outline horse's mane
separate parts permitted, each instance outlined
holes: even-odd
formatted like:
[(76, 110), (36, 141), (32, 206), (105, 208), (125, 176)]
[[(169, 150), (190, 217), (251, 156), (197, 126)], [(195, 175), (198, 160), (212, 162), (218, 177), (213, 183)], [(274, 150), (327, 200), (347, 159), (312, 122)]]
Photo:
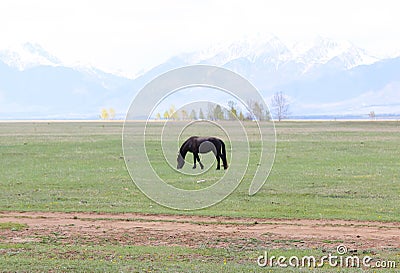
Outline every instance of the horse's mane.
[(189, 138), (181, 145), (179, 152), (182, 156), (184, 159), (186, 155), (186, 154), (188, 150), (186, 147), (188, 146), (190, 141), (191, 141), (195, 138), (198, 138), (198, 136), (193, 136)]

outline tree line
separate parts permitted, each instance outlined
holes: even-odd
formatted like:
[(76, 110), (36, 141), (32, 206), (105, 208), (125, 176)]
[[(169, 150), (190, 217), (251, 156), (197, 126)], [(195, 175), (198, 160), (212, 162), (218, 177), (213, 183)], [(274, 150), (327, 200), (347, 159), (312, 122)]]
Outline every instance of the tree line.
[[(263, 107), (264, 103), (253, 101), (248, 101), (247, 104), (250, 110), (251, 111), (242, 111), (241, 109), (235, 101), (228, 101), (227, 107), (223, 107), (210, 103), (208, 105), (204, 110), (200, 108), (198, 112), (194, 109), (189, 110), (183, 109), (177, 111), (174, 105), (171, 105), (165, 112), (155, 114), (155, 120), (169, 119), (178, 120), (201, 120), (205, 119), (210, 120), (233, 120), (237, 119), (242, 121), (249, 120), (267, 121), (271, 120), (273, 115), (276, 120), (280, 121), (287, 118), (289, 114), (289, 98), (282, 92), (276, 92), (271, 99), (270, 105), (272, 113)], [(99, 118), (103, 120), (113, 120), (116, 116), (116, 111), (112, 108), (107, 109), (103, 108), (100, 113)], [(370, 111), (367, 116), (372, 120), (376, 120), (376, 115), (375, 111)]]
[[(233, 120), (237, 119), (243, 121), (247, 120), (270, 121), (272, 118), (271, 114), (268, 109), (264, 109), (264, 103), (253, 101), (248, 101), (247, 104), (249, 111), (243, 111), (236, 102), (231, 100), (227, 102), (228, 107), (226, 108), (217, 104), (209, 103), (205, 110), (201, 108), (197, 111), (194, 109), (189, 110), (185, 109), (176, 110), (175, 106), (172, 105), (162, 113), (158, 112), (155, 116), (156, 120), (168, 119), (177, 120), (200, 120), (204, 119), (217, 121), (218, 120)], [(272, 109), (276, 118), (280, 121), (288, 116), (289, 110), (289, 103), (287, 97), (281, 92), (276, 92), (271, 101)]]
[[(265, 103), (251, 100), (247, 102), (247, 107), (250, 109), (243, 110), (235, 101), (231, 100), (227, 102), (227, 107), (223, 107), (217, 104), (208, 103), (205, 109), (201, 108), (197, 111), (194, 109), (184, 109), (176, 110), (175, 106), (172, 105), (162, 113), (159, 112), (154, 115), (156, 120), (168, 119), (177, 120), (204, 120), (204, 119), (217, 121), (218, 120), (235, 120), (237, 119), (243, 121), (247, 120), (268, 121), (272, 120), (272, 115), (267, 108), (264, 108)], [(274, 94), (271, 100), (271, 109), (275, 117), (279, 121), (288, 117), (289, 111), (289, 103), (287, 97), (281, 91)], [(116, 116), (116, 111), (112, 108), (107, 109), (103, 108), (100, 113), (99, 118), (103, 120), (113, 120)]]
[(197, 111), (194, 109), (188, 110), (184, 109), (176, 110), (175, 106), (171, 105), (169, 109), (162, 114), (158, 113), (154, 116), (158, 120), (164, 119), (181, 120), (200, 120), (204, 119), (217, 121), (220, 120), (235, 120), (237, 119), (242, 121), (247, 120), (269, 121), (271, 118), (270, 112), (266, 109), (264, 109), (263, 104), (253, 101), (249, 102), (248, 105), (251, 111), (243, 111), (238, 107), (236, 102), (232, 101), (228, 101), (228, 108), (223, 107), (217, 104), (209, 103), (206, 109), (201, 108)]

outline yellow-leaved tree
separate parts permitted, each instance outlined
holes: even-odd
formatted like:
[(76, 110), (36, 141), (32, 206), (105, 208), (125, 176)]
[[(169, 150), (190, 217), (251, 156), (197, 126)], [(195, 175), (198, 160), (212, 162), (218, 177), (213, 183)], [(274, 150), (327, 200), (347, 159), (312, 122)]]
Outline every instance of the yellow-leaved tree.
[(107, 110), (107, 109), (104, 108), (101, 110), (100, 117), (102, 120), (106, 120), (109, 119), (109, 114)]
[(115, 117), (116, 113), (114, 109), (113, 108), (109, 108), (109, 113), (108, 111), (109, 115), (109, 119), (113, 120)]

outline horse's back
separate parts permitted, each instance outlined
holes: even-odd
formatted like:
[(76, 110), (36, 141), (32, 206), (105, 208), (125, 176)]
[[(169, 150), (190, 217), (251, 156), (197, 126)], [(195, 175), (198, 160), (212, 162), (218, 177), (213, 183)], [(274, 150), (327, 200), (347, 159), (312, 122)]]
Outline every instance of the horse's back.
[(222, 141), (221, 139), (214, 137), (196, 137), (197, 142), (201, 143), (207, 141), (214, 143)]
[(194, 151), (198, 151), (199, 147), (203, 144), (202, 143), (208, 142), (212, 143), (215, 147), (215, 149), (219, 150), (221, 146), (222, 144), (223, 146), (223, 141), (220, 139), (216, 137), (204, 137), (192, 136), (188, 138), (182, 146), (180, 150), (185, 149), (192, 152)]

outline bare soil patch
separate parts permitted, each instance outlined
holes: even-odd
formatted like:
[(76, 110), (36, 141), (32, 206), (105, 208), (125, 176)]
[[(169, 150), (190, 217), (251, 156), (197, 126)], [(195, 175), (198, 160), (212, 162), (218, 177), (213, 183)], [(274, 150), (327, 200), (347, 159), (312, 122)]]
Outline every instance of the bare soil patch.
[(348, 248), (359, 250), (374, 249), (379, 250), (400, 248), (400, 222), (376, 222), (337, 220), (273, 219), (238, 218), (177, 215), (154, 215), (133, 213), (125, 214), (80, 213), (36, 212), (0, 212), (0, 223), (9, 222), (27, 224), (28, 228), (17, 231), (6, 229), (0, 230), (0, 242), (14, 243), (21, 242), (53, 242), (79, 244), (102, 244), (170, 246), (201, 247), (227, 247), (236, 249), (289, 248), (330, 248), (344, 243)]

